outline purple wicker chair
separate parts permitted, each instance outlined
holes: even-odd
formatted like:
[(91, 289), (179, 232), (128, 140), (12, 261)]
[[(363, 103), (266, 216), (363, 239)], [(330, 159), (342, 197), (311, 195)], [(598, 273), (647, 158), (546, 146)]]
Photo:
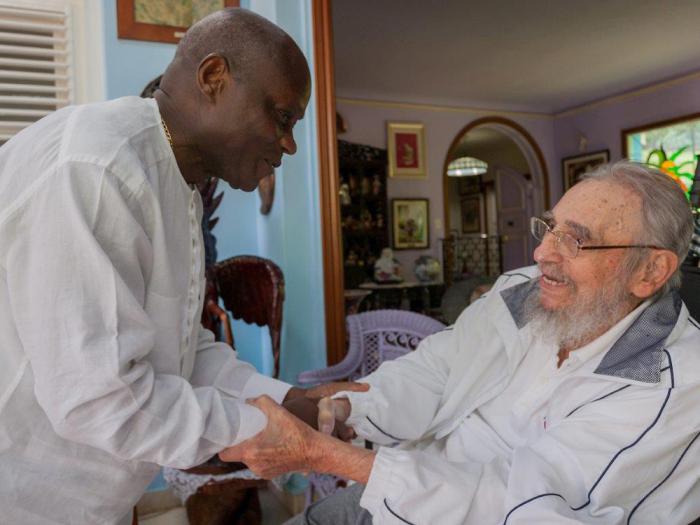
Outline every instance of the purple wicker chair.
[[(311, 385), (343, 380), (355, 380), (374, 372), (383, 361), (394, 359), (416, 349), (422, 339), (445, 328), (445, 325), (427, 316), (404, 310), (377, 310), (345, 317), (349, 339), (348, 352), (343, 361), (333, 366), (318, 370), (303, 372), (297, 377), (300, 385)], [(309, 487), (306, 492), (306, 506), (311, 503), (315, 494), (322, 498), (333, 493), (336, 489), (345, 485), (345, 480), (326, 474), (309, 473)]]
[(405, 310), (378, 310), (346, 316), (346, 321), (349, 343), (347, 355), (340, 363), (326, 368), (299, 373), (298, 380), (299, 385), (312, 385), (348, 379), (353, 380), (367, 375), (376, 370), (383, 361), (394, 359), (415, 349), (423, 338), (443, 329), (445, 325), (427, 316)]

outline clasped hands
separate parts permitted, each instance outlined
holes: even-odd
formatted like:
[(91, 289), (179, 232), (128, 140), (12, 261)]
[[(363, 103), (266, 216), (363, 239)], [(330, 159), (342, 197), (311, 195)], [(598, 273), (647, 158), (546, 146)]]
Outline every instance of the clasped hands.
[(292, 389), (281, 406), (265, 395), (246, 401), (266, 414), (268, 424), (263, 430), (248, 440), (220, 452), (219, 456), (222, 460), (231, 462), (238, 461), (245, 463), (254, 473), (265, 479), (270, 479), (284, 473), (293, 471), (322, 470), (324, 459), (334, 447), (331, 434), (344, 441), (351, 440), (355, 432), (344, 424), (350, 414), (350, 402), (346, 399), (333, 400), (329, 397), (340, 391), (366, 391), (370, 388), (368, 384), (344, 382), (346, 383), (331, 383), (307, 390)]

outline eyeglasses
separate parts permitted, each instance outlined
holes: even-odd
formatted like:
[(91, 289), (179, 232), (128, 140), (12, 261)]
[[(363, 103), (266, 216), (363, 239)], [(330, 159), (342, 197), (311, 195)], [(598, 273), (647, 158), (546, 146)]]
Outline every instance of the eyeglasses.
[(601, 245), (591, 246), (583, 245), (581, 241), (569, 234), (564, 232), (555, 230), (541, 218), (535, 217), (530, 218), (530, 229), (531, 233), (536, 240), (542, 242), (548, 232), (554, 236), (557, 249), (564, 256), (570, 258), (575, 258), (578, 254), (580, 250), (593, 250), (616, 249), (638, 248), (661, 249), (665, 249), (659, 246), (638, 244), (630, 245)]

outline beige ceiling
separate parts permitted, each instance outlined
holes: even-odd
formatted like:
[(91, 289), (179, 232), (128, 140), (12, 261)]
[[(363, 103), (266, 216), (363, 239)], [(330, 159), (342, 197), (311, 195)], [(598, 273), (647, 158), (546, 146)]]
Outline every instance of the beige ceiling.
[(663, 80), (700, 70), (700, 0), (434, 0), (430, 2), (415, 0), (333, 0), (336, 88), (339, 97), (455, 105), (553, 113)]

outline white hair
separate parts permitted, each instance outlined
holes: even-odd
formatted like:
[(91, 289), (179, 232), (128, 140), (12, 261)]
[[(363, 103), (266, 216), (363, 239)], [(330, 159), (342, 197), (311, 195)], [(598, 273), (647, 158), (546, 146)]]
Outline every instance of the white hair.
[[(591, 180), (617, 184), (631, 190), (640, 197), (642, 222), (639, 243), (658, 246), (669, 250), (677, 255), (679, 264), (675, 272), (655, 295), (660, 296), (671, 290), (680, 288), (681, 282), (680, 265), (687, 255), (693, 232), (693, 219), (690, 205), (682, 189), (671, 177), (656, 169), (645, 165), (628, 161), (621, 161), (602, 165), (585, 175), (582, 180)], [(632, 274), (647, 258), (650, 250), (630, 250), (622, 264), (628, 275)]]

